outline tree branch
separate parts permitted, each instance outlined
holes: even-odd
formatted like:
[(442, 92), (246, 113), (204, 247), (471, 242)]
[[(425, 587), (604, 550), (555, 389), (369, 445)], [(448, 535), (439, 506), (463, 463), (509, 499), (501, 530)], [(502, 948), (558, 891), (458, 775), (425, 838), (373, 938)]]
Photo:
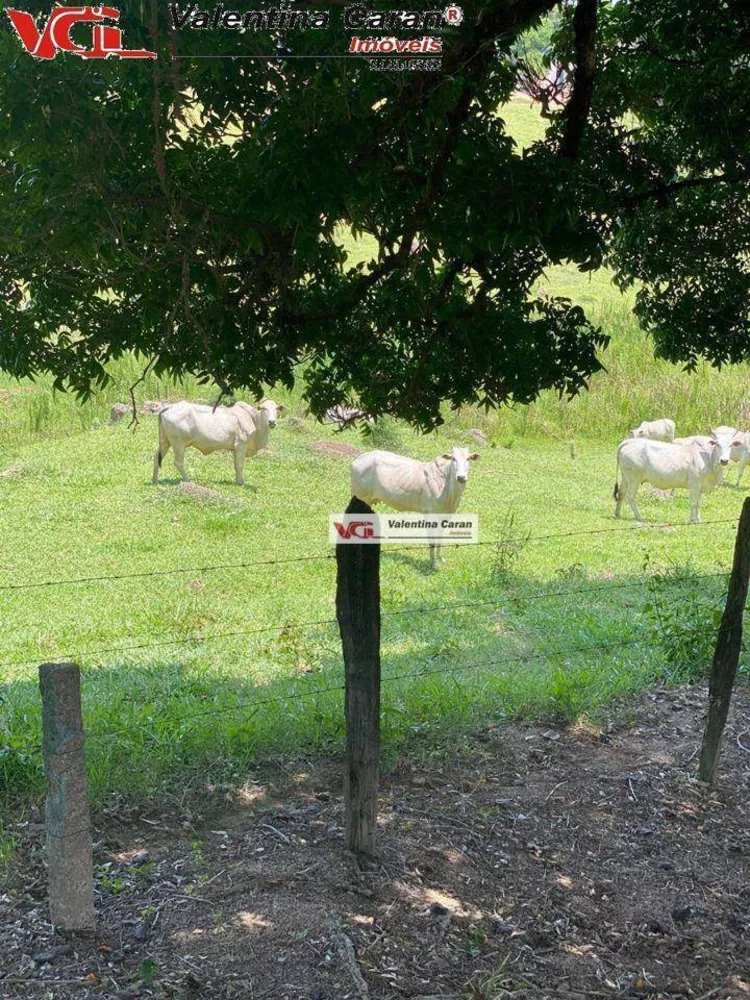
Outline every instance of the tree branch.
[[(453, 107), (447, 112), (443, 142), (428, 173), (424, 188), (413, 211), (403, 227), (399, 250), (385, 257), (372, 271), (353, 282), (345, 299), (333, 310), (325, 314), (313, 313), (282, 316), (285, 322), (296, 325), (311, 321), (337, 318), (360, 303), (372, 286), (389, 273), (405, 267), (411, 255), (412, 241), (427, 217), (445, 178), (446, 169), (459, 140), (462, 128), (470, 114), (474, 95), (485, 74), (496, 59), (494, 41), (515, 35), (536, 16), (553, 8), (557, 0), (517, 0), (513, 3), (500, 1), (480, 11), (467, 39), (444, 59), (444, 75), (432, 85), (434, 90), (442, 86), (447, 75), (464, 73), (463, 87)], [(394, 115), (401, 119), (407, 108), (417, 100), (429, 99), (429, 93), (425, 95), (429, 74), (417, 81), (403, 95), (353, 160), (350, 169), (355, 171), (364, 158), (379, 154), (383, 147), (381, 138), (392, 129)], [(584, 4), (592, 0), (579, 0)]]
[(731, 176), (724, 174), (716, 174), (705, 177), (686, 178), (669, 183), (656, 182), (653, 188), (625, 197), (625, 205), (629, 208), (636, 208), (651, 199), (662, 200), (683, 190), (709, 187), (719, 184), (748, 183), (750, 179), (746, 174), (738, 174)]
[(560, 148), (560, 155), (565, 158), (577, 159), (584, 129), (588, 116), (593, 92), (596, 57), (596, 35), (598, 0), (578, 0), (574, 17), (576, 60), (573, 89), (565, 111), (565, 123)]
[(363, 164), (389, 147), (384, 141), (403, 120), (408, 111), (415, 107), (424, 105), (434, 91), (444, 86), (445, 79), (465, 74), (465, 86), (480, 81), (490, 66), (496, 63), (497, 57), (494, 44), (497, 40), (515, 37), (536, 17), (548, 12), (556, 6), (558, 0), (496, 0), (479, 11), (473, 24), (461, 43), (451, 47), (444, 55), (441, 74), (415, 74), (415, 78), (401, 93), (398, 100), (389, 105), (389, 111), (361, 149), (353, 158), (349, 170), (356, 174)]
[(683, 57), (668, 56), (651, 46), (642, 44), (637, 44), (633, 45), (623, 45), (617, 46), (614, 50), (615, 54), (631, 54), (635, 55), (644, 54), (650, 55), (660, 61), (676, 66), (694, 68), (703, 68), (707, 65), (705, 60), (691, 59)]

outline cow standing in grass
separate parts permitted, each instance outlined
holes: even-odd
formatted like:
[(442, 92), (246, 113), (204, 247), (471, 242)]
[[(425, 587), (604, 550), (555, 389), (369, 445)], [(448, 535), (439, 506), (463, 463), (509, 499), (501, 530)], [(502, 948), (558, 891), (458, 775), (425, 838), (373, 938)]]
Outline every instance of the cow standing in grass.
[(738, 431), (735, 434), (735, 439), (732, 446), (730, 456), (731, 461), (739, 463), (739, 468), (736, 486), (739, 487), (747, 464), (750, 459), (750, 433), (746, 432)]
[(617, 469), (622, 481), (618, 484), (616, 475), (614, 495), (616, 501), (615, 517), (620, 518), (622, 502), (628, 501), (636, 520), (643, 521), (636, 503), (635, 496), (640, 485), (645, 481), (660, 489), (687, 488), (690, 496), (690, 522), (698, 522), (701, 495), (717, 485), (729, 460), (731, 448), (734, 442), (733, 435), (712, 431), (705, 444), (702, 439), (679, 443), (667, 443), (644, 439), (627, 439), (620, 444), (617, 455)]
[[(479, 455), (460, 447), (454, 447), (451, 453), (446, 453), (430, 462), (421, 462), (391, 452), (378, 450), (366, 453), (356, 458), (351, 465), (351, 494), (368, 504), (382, 502), (397, 510), (427, 514), (455, 513), (462, 497), (469, 476), (469, 463), (479, 459)], [(437, 544), (429, 544), (431, 569), (436, 570)]]
[(638, 427), (631, 430), (630, 435), (633, 438), (643, 438), (653, 440), (669, 442), (673, 441), (675, 436), (676, 426), (674, 421), (670, 419), (662, 419), (650, 422), (644, 421)]
[[(743, 435), (734, 428), (724, 425), (717, 427), (713, 432), (719, 436), (730, 436), (733, 440), (732, 446), (730, 452), (730, 461), (738, 462), (742, 462), (743, 458), (743, 453), (747, 454), (744, 450)], [(710, 435), (698, 435), (679, 437), (674, 439), (674, 444), (693, 443), (698, 443), (703, 446), (708, 445), (711, 439)], [(738, 486), (744, 469), (744, 464), (743, 462), (737, 484)], [(719, 482), (723, 481), (723, 469), (718, 481)]]
[(284, 411), (284, 406), (277, 406), (272, 400), (265, 400), (258, 408), (243, 402), (236, 402), (230, 407), (217, 408), (183, 401), (167, 407), (159, 413), (159, 445), (154, 459), (153, 482), (157, 485), (162, 462), (171, 447), (174, 452), (174, 463), (182, 481), (190, 481), (184, 463), (186, 447), (195, 447), (204, 454), (222, 450), (233, 452), (237, 485), (244, 485), (244, 465), (247, 457), (251, 457), (268, 445), (270, 429), (276, 426), (277, 414)]

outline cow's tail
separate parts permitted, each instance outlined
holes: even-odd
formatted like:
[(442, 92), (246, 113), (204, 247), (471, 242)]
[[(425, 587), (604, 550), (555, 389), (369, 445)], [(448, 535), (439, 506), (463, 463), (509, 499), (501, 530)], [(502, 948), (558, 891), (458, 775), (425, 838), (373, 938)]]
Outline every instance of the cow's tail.
[(158, 467), (161, 468), (164, 456), (164, 452), (162, 446), (163, 434), (162, 415), (161, 412), (157, 414), (158, 424), (158, 432), (159, 442), (156, 457)]
[(169, 449), (169, 443), (163, 429), (162, 418), (162, 414), (160, 411), (157, 416), (158, 422), (158, 446), (154, 458), (154, 465), (152, 481), (156, 485), (159, 481), (159, 474), (162, 464), (163, 459)]
[(613, 497), (616, 502), (619, 498), (620, 492), (618, 484), (618, 480), (620, 468), (620, 453), (621, 445), (619, 445), (617, 453), (615, 485), (614, 483)]

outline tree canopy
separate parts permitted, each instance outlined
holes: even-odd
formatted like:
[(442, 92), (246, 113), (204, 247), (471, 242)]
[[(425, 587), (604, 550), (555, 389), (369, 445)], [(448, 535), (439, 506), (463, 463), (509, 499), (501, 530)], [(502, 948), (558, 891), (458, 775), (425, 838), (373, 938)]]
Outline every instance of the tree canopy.
[[(393, 413), (427, 429), (440, 422), (440, 404), (531, 402), (546, 387), (575, 395), (601, 366), (596, 354), (607, 341), (576, 304), (536, 291), (546, 267), (564, 261), (589, 271), (608, 263), (623, 286), (638, 280), (637, 311), (663, 357), (693, 365), (701, 355), (718, 364), (750, 358), (748, 315), (750, 12), (740, 0), (713, 5), (695, 0), (583, 0), (562, 7), (549, 58), (568, 68), (564, 105), (550, 116), (545, 138), (521, 154), (506, 130), (502, 110), (515, 88), (517, 39), (558, 7), (549, 0), (485, 0), (466, 8), (462, 24), (442, 26), (442, 68), (379, 73), (359, 59), (287, 58), (346, 52), (352, 34), (344, 29), (340, 0), (315, 4), (333, 13), (327, 30), (250, 32), (174, 29), (169, 5), (148, 0), (121, 12), (125, 45), (157, 51), (157, 60), (87, 60), (61, 53), (47, 62), (30, 57), (6, 23), (0, 35), (0, 368), (20, 377), (50, 371), (59, 386), (85, 395), (106, 379), (106, 362), (137, 350), (160, 372), (196, 373), (227, 390), (290, 382), (301, 362), (312, 412), (349, 401), (374, 414)], [(369, 264), (348, 264), (342, 233), (373, 237), (378, 247)], [(24, 3), (44, 23), (50, 4)], [(279, 51), (280, 58), (247, 59)]]

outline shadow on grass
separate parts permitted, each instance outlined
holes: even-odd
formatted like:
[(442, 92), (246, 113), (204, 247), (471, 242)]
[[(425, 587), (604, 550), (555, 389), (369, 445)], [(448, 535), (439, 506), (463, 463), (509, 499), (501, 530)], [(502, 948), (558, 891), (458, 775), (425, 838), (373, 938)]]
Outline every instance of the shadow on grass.
[(380, 556), (384, 560), (393, 561), (410, 567), (422, 576), (432, 577), (435, 571), (430, 568), (429, 553), (429, 548), (425, 544), (424, 551), (424, 557), (395, 550), (391, 552), (384, 553)]
[[(723, 605), (724, 575), (695, 574), (683, 569), (653, 576), (649, 584), (644, 577), (549, 579), (546, 584), (512, 573), (466, 586), (448, 601), (433, 597), (416, 607), (383, 602), (381, 648), (383, 688), (382, 717), (384, 747), (393, 749), (410, 737), (447, 727), (473, 729), (482, 721), (524, 716), (565, 719), (596, 712), (613, 699), (622, 698), (662, 677), (675, 682), (706, 673), (716, 635), (706, 624)], [(104, 667), (82, 667), (83, 705), (92, 798), (101, 803), (113, 790), (144, 798), (174, 788), (235, 779), (268, 753), (317, 752), (343, 746), (343, 668), (336, 624), (309, 631), (284, 630), (261, 637), (233, 638), (229, 644), (188, 643), (172, 656), (138, 654), (138, 661), (110, 658)], [(0, 691), (0, 799), (17, 802), (42, 791), (39, 694), (35, 677), (6, 683)], [(429, 564), (403, 552), (389, 557), (418, 569)]]

